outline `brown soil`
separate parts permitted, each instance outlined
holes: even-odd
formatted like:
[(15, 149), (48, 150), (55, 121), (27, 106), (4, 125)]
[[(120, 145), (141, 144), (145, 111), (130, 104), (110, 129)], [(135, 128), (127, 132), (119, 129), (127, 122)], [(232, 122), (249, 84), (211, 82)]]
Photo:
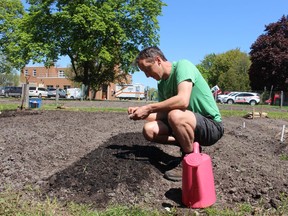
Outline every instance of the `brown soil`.
[[(163, 174), (167, 169), (167, 162), (179, 156), (179, 147), (162, 145), (146, 141), (141, 134), (143, 121), (130, 121), (125, 113), (115, 112), (78, 112), (66, 110), (46, 111), (33, 110), (2, 112), (0, 116), (0, 192), (9, 186), (16, 190), (23, 190), (29, 186), (41, 191), (42, 197), (56, 197), (62, 201), (74, 201), (78, 203), (88, 203), (97, 209), (101, 209), (113, 204), (134, 205), (140, 205), (150, 208), (162, 210), (166, 207), (177, 207), (181, 212), (187, 209), (181, 205), (181, 182), (171, 182), (163, 178)], [(283, 125), (287, 125), (287, 121), (264, 118), (258, 118), (251, 120), (238, 117), (224, 117), (225, 135), (218, 143), (210, 147), (205, 147), (201, 150), (212, 157), (217, 200), (214, 206), (218, 208), (229, 207), (235, 207), (237, 203), (247, 202), (253, 205), (264, 204), (265, 208), (275, 208), (279, 206), (281, 193), (288, 194), (288, 161), (280, 158), (288, 155), (287, 139), (280, 143), (280, 135)], [(68, 102), (62, 102), (68, 107), (80, 105), (85, 106), (127, 107), (141, 103), (117, 102)]]

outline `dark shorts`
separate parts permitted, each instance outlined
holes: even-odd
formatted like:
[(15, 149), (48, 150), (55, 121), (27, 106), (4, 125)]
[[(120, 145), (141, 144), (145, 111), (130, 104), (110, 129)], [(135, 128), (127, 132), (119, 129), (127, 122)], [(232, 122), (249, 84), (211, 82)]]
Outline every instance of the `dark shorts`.
[(199, 143), (202, 146), (209, 146), (214, 144), (223, 136), (224, 132), (224, 128), (222, 122), (217, 122), (213, 120), (210, 118), (205, 117), (200, 114), (196, 113), (194, 113), (196, 118), (197, 124), (196, 122), (195, 136), (194, 141)]

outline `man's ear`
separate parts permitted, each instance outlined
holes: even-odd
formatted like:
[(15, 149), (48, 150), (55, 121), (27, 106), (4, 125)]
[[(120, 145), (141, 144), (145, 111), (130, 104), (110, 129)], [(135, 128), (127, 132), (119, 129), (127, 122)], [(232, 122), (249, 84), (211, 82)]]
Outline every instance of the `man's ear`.
[(159, 57), (161, 56), (156, 56), (156, 58), (155, 58), (158, 65), (162, 64), (161, 63), (161, 60), (163, 60)]

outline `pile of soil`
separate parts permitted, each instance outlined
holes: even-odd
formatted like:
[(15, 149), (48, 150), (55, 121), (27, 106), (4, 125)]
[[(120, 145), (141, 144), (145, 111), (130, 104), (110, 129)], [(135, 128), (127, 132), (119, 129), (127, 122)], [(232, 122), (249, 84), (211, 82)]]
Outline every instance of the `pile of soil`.
[[(56, 197), (62, 201), (74, 201), (78, 203), (88, 203), (97, 209), (101, 209), (113, 204), (130, 205), (140, 205), (150, 208), (162, 210), (166, 207), (176, 207), (180, 209), (185, 209), (181, 202), (181, 182), (172, 182), (163, 178), (163, 174), (168, 168), (166, 163), (179, 156), (179, 147), (162, 145), (146, 141), (141, 134), (143, 121), (130, 121), (124, 112), (77, 112), (66, 110), (45, 111), (29, 110), (2, 112), (0, 116), (0, 192), (9, 186), (16, 190), (25, 190), (28, 186), (41, 191), (42, 197)], [(224, 117), (225, 134), (218, 143), (210, 147), (203, 147), (201, 151), (211, 156), (215, 181), (217, 200), (214, 206), (221, 208), (226, 207), (234, 207), (239, 203), (246, 202), (256, 206), (261, 202), (265, 208), (279, 208), (281, 193), (288, 194), (288, 164), (287, 157), (288, 153), (286, 133), (284, 142), (280, 142), (282, 126), (287, 125), (287, 121), (266, 118), (246, 119), (238, 117)], [(127, 107), (136, 104), (126, 103), (111, 103), (107, 102), (100, 102), (108, 106)], [(89, 102), (90, 106), (99, 106), (99, 102)], [(67, 101), (65, 106), (72, 106)]]

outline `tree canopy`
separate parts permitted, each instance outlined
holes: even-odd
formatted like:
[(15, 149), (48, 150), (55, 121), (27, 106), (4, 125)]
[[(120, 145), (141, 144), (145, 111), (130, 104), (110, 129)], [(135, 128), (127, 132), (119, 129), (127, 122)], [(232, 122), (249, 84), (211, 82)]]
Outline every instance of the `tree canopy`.
[(250, 62), (248, 54), (240, 51), (240, 49), (235, 49), (219, 54), (212, 54), (206, 55), (204, 59), (198, 67), (203, 74), (203, 71), (208, 83), (211, 87), (217, 85), (219, 86), (222, 91), (234, 91), (239, 90), (246, 91), (250, 90), (248, 72), (251, 62)]
[(19, 55), (21, 51), (17, 44), (21, 43), (20, 40), (20, 35), (18, 25), (22, 19), (24, 14), (24, 9), (22, 4), (20, 0), (2, 0), (0, 3), (0, 56), (1, 66), (0, 73), (7, 73), (12, 71), (13, 67), (20, 68), (20, 65), (25, 65), (25, 60), (21, 59), (13, 55), (8, 54), (10, 53), (16, 53)]
[(214, 85), (212, 84), (217, 82), (213, 81), (213, 76), (210, 72), (216, 56), (217, 55), (213, 53), (205, 56), (203, 60), (202, 59), (201, 64), (198, 64), (197, 67), (201, 72), (203, 77), (204, 77), (209, 84)]
[[(71, 1), (63, 0), (51, 0), (47, 1), (37, 0), (28, 0), (30, 6), (27, 13), (24, 13), (23, 17), (18, 17), (14, 19), (8, 20), (6, 15), (2, 16), (7, 25), (14, 25), (11, 35), (4, 30), (9, 41), (9, 45), (0, 44), (6, 46), (5, 50), (10, 59), (17, 67), (21, 68), (31, 60), (34, 62), (43, 63), (48, 67), (52, 65), (58, 60), (59, 56), (69, 56), (71, 62), (71, 66), (75, 75), (75, 81), (81, 82), (87, 86), (96, 89), (103, 84), (114, 81), (118, 75), (125, 74), (131, 71), (131, 64), (140, 49), (147, 46), (159, 44), (159, 27), (157, 17), (161, 15), (162, 9), (165, 4), (160, 0), (75, 0)], [(9, 0), (4, 0), (4, 2), (9, 2)]]
[(0, 50), (0, 66), (1, 64), (0, 70), (0, 74), (4, 74), (4, 73), (8, 74), (8, 73), (12, 72), (13, 68), (14, 69), (12, 65), (3, 54), (2, 55)]
[(252, 44), (250, 54), (252, 63), (249, 71), (249, 75), (252, 89), (259, 90), (263, 90), (265, 87), (270, 89), (272, 85), (275, 90), (279, 90), (288, 91), (288, 17), (282, 16), (282, 18), (277, 22), (267, 25), (265, 29), (265, 33), (259, 36), (256, 41)]

